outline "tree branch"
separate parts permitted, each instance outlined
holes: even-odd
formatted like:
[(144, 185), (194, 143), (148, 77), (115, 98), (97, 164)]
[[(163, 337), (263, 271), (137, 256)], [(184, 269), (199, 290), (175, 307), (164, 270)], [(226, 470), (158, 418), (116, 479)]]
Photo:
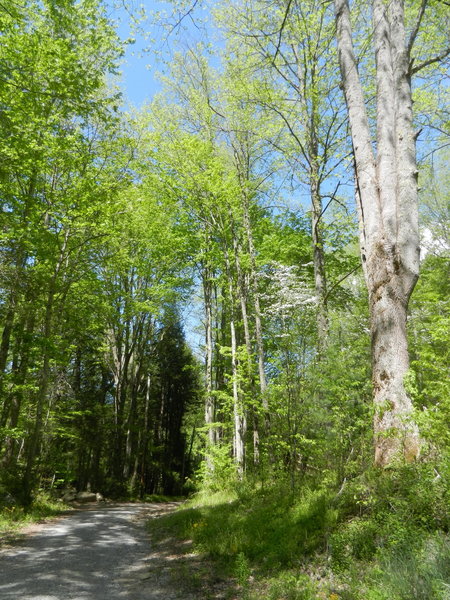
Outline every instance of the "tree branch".
[(282, 34), (288, 18), (292, 1), (293, 0), (289, 0), (286, 9), (280, 29), (278, 33), (278, 40), (275, 54), (273, 58), (274, 62), (279, 52), (281, 44)]
[[(193, 4), (191, 6), (185, 13), (181, 15), (177, 22), (172, 26), (168, 34), (167, 33), (167, 38), (172, 34), (175, 29), (179, 26), (186, 17), (191, 17), (191, 15), (199, 1), (200, 0), (194, 0)], [(195, 26), (195, 22), (193, 21), (193, 22)]]
[(319, 216), (318, 221), (321, 219), (327, 209), (330, 205), (333, 200), (335, 200), (335, 201), (346, 209), (345, 205), (339, 200), (336, 198), (336, 194), (341, 184), (340, 180), (336, 186), (335, 190), (334, 191), (331, 195), (325, 195), (321, 197), (324, 198), (330, 198), (329, 202), (326, 205), (321, 212)]
[(324, 299), (325, 301), (330, 296), (331, 292), (335, 290), (339, 285), (341, 283), (351, 275), (362, 267), (360, 262), (357, 266), (344, 276), (335, 283), (328, 291)]
[(412, 49), (414, 43), (420, 28), (421, 23), (429, 0), (422, 0), (419, 10), (415, 26), (411, 33), (408, 43), (407, 48), (407, 53), (408, 57), (410, 56)]
[(412, 76), (424, 68), (438, 62), (440, 62), (446, 58), (450, 53), (450, 46), (444, 50), (444, 52), (439, 55), (429, 59), (412, 68), (412, 61), (410, 65), (410, 73)]

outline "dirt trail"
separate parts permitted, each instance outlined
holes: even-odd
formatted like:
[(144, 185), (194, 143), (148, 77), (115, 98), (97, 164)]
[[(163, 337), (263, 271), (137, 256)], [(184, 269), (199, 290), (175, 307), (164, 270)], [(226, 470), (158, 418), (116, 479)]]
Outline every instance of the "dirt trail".
[(117, 504), (108, 506), (88, 508), (74, 512), (52, 523), (41, 526), (21, 543), (0, 553), (0, 600), (200, 600), (230, 598), (224, 587), (224, 582), (214, 580), (207, 564), (197, 556), (186, 551), (178, 542), (168, 540), (154, 544), (143, 526), (146, 520), (174, 509), (175, 504)]

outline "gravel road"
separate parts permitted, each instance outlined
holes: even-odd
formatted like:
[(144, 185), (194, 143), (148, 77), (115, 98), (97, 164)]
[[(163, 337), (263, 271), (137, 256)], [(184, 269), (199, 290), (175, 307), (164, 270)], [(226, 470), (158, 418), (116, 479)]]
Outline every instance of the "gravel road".
[[(101, 507), (84, 508), (43, 526), (19, 545), (0, 552), (0, 600), (174, 600), (180, 597), (180, 590), (174, 590), (167, 567), (167, 558), (152, 551), (150, 540), (144, 528), (144, 519), (171, 510), (172, 506), (152, 504), (118, 504)], [(191, 594), (183, 594), (181, 598), (190, 600)]]

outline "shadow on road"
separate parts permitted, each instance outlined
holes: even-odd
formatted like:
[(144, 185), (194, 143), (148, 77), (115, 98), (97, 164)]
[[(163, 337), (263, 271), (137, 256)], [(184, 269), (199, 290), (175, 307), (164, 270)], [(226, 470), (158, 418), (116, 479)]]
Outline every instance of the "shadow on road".
[[(78, 511), (41, 530), (19, 546), (0, 554), (0, 599), (5, 600), (104, 600), (141, 599), (140, 589), (131, 590), (126, 583), (135, 575), (145, 580), (145, 556), (150, 553), (149, 540), (142, 526), (132, 520), (145, 507), (146, 511), (152, 506), (126, 504)], [(145, 598), (171, 598), (156, 585), (147, 590)]]

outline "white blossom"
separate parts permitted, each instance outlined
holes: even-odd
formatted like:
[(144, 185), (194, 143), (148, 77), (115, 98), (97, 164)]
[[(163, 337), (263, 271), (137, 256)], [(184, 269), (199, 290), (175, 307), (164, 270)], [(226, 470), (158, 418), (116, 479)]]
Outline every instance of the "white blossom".
[(298, 273), (298, 268), (295, 266), (288, 266), (272, 261), (266, 271), (259, 273), (259, 277), (269, 279), (270, 282), (266, 292), (261, 297), (266, 306), (265, 313), (268, 316), (279, 317), (291, 315), (309, 305), (313, 305), (317, 303), (317, 298), (310, 286), (306, 284)]

